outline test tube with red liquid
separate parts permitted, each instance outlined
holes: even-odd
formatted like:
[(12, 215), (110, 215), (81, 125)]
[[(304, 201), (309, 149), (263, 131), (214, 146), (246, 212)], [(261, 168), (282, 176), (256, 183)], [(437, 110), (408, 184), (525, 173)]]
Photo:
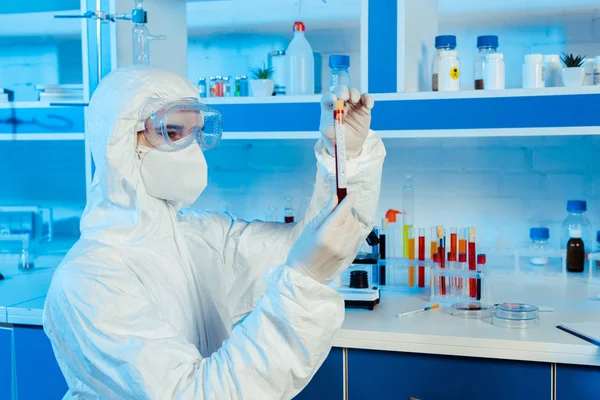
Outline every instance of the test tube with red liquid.
[(414, 264), (415, 258), (415, 235), (414, 228), (408, 228), (408, 239), (407, 244), (408, 248), (407, 251), (409, 263), (408, 270), (408, 287), (415, 287), (415, 268)]
[(433, 262), (434, 256), (438, 251), (438, 247), (439, 243), (437, 239), (437, 229), (434, 225), (432, 228), (431, 226), (430, 239), (430, 260), (432, 260)]
[[(456, 253), (450, 252), (448, 254), (448, 268), (451, 270), (456, 270), (457, 268), (457, 260)], [(450, 280), (450, 291), (451, 295), (456, 295), (458, 291), (458, 280), (460, 280), (456, 277), (451, 277)]]
[(458, 253), (460, 254), (462, 253), (467, 254), (468, 231), (468, 228), (460, 228), (459, 231), (459, 246)]
[[(475, 227), (470, 227), (469, 230), (468, 253), (468, 265), (470, 271), (476, 271), (476, 246)], [(474, 278), (469, 278), (469, 298), (477, 298), (477, 280)]]
[[(437, 226), (436, 230), (438, 239), (439, 240), (438, 251), (440, 267), (442, 269), (446, 268), (445, 267), (446, 252), (445, 247), (445, 231), (443, 226)], [(441, 288), (440, 292), (442, 296), (446, 296), (446, 279), (443, 275), (441, 278)]]
[(336, 186), (338, 201), (340, 204), (347, 194), (347, 181), (346, 158), (346, 151), (344, 113), (344, 108), (345, 104), (343, 100), (337, 100), (335, 105), (334, 114), (335, 150), (336, 174)]
[(426, 247), (425, 240), (425, 234), (426, 232), (424, 228), (419, 228), (418, 233), (418, 259), (419, 263), (418, 270), (418, 288), (425, 288), (425, 264), (424, 266), (425, 258)]
[[(483, 269), (486, 263), (486, 255), (484, 254), (481, 254), (477, 255), (477, 271), (481, 272)], [(482, 288), (481, 279), (477, 277), (476, 288), (476, 298), (477, 300), (481, 300), (482, 296)]]
[(449, 228), (450, 234), (450, 245), (449, 254), (453, 252), (455, 256), (458, 254), (457, 242), (458, 236), (458, 229), (455, 227), (451, 227)]
[[(458, 259), (459, 266), (459, 270), (464, 271), (468, 270), (467, 263), (467, 254), (465, 253), (460, 253)], [(464, 288), (468, 286), (467, 285), (465, 281), (465, 278), (459, 278), (458, 284), (458, 288), (461, 295), (465, 294), (464, 293)]]

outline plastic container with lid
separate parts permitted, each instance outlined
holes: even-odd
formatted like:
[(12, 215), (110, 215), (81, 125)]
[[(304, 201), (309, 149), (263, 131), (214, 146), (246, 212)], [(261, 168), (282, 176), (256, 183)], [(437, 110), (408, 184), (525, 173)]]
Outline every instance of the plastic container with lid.
[(438, 80), (438, 91), (460, 91), (460, 67), (457, 52), (454, 50), (442, 50), (440, 53), (440, 61), (437, 82)]
[(592, 227), (586, 215), (587, 209), (587, 202), (583, 200), (569, 200), (567, 203), (567, 210), (569, 214), (562, 224), (561, 231), (561, 248), (566, 249), (567, 242), (571, 237), (570, 229), (577, 227), (581, 227), (581, 239), (583, 240), (586, 253), (592, 250), (593, 236)]
[(594, 85), (594, 77), (595, 63), (595, 59), (593, 58), (586, 58), (583, 65), (584, 71), (584, 75), (583, 86), (590, 86)]
[(528, 54), (524, 56), (523, 72), (523, 88), (541, 88), (545, 87), (543, 72), (543, 56), (540, 54)]
[(286, 84), (286, 95), (310, 95), (315, 93), (315, 56), (311, 46), (305, 36), (306, 27), (303, 22), (298, 21), (294, 23), (294, 36), (286, 51), (285, 60)]
[[(441, 36), (436, 36), (435, 41), (436, 53), (433, 58), (432, 65), (432, 91), (439, 91), (439, 80), (438, 82), (441, 59), (441, 51), (455, 50), (457, 45), (456, 36), (452, 35), (439, 35)], [(457, 61), (458, 63), (458, 56)]]
[(484, 72), (484, 90), (501, 90), (505, 89), (505, 68), (504, 57), (502, 53), (495, 52), (493, 53), (489, 53), (485, 55)]
[(474, 86), (475, 90), (479, 90), (488, 89), (485, 84), (485, 72), (486, 56), (489, 54), (496, 53), (499, 46), (498, 36), (494, 35), (483, 35), (477, 37), (477, 44), (478, 52), (475, 57), (474, 64)]
[(584, 243), (582, 240), (582, 231), (581, 226), (572, 226), (569, 230), (570, 234), (570, 238), (567, 244), (567, 258), (566, 256), (567, 271), (572, 272), (579, 273), (584, 271), (585, 263), (585, 254)]
[(507, 328), (522, 329), (535, 327), (539, 325), (539, 310), (537, 306), (518, 303), (503, 303), (497, 305), (492, 316), (492, 323), (497, 326)]
[[(549, 247), (549, 240), (550, 236), (549, 229), (545, 227), (535, 227), (530, 229), (531, 248), (539, 250), (548, 249)], [(530, 258), (530, 263), (534, 265), (547, 265), (549, 261), (547, 257), (541, 254)]]
[(334, 92), (336, 87), (343, 86), (350, 88), (351, 84), (349, 71), (350, 63), (350, 57), (347, 55), (331, 55), (329, 58), (329, 66), (331, 70), (330, 74), (329, 85), (329, 91)]
[(544, 71), (543, 73), (545, 85), (547, 87), (563, 87), (562, 74), (562, 66), (560, 56), (556, 54), (552, 55), (544, 55), (543, 58)]

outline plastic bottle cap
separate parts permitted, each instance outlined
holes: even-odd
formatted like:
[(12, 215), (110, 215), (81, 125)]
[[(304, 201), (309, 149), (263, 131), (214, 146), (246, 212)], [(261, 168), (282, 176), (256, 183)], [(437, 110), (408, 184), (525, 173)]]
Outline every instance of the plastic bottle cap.
[(530, 239), (533, 240), (548, 240), (550, 237), (549, 229), (545, 227), (535, 227), (530, 229)]
[(569, 200), (567, 203), (567, 211), (570, 213), (582, 213), (587, 211), (587, 205), (586, 201), (582, 200)]
[(489, 53), (491, 54), (486, 54), (485, 57), (486, 61), (499, 61), (503, 60), (503, 53)]
[(582, 230), (581, 228), (577, 226), (578, 227), (573, 227), (569, 228), (569, 234), (571, 238), (579, 239), (582, 235)]
[(467, 262), (467, 254), (465, 253), (460, 253), (459, 256), (459, 262), (463, 263)]
[(305, 24), (304, 23), (300, 21), (296, 21), (294, 24), (294, 29), (293, 27), (294, 32), (305, 32), (306, 30)]
[(477, 255), (477, 264), (486, 264), (486, 255), (484, 254), (481, 254)]
[(329, 67), (332, 68), (349, 68), (350, 66), (350, 56), (346, 55), (331, 55), (329, 58)]
[(483, 35), (477, 37), (477, 46), (478, 48), (485, 47), (492, 47), (496, 48), (499, 47), (499, 43), (498, 36), (494, 35)]
[(539, 63), (543, 62), (543, 56), (540, 54), (528, 54), (524, 56), (524, 59), (525, 63)]
[(435, 37), (435, 47), (438, 48), (449, 47), (453, 48), (457, 46), (456, 36), (454, 35), (440, 35)]

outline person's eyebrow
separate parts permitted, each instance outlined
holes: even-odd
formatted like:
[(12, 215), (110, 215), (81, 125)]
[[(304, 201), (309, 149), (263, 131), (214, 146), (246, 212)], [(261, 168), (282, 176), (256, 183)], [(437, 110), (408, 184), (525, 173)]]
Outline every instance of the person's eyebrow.
[(167, 129), (182, 130), (183, 130), (184, 127), (181, 125), (171, 125), (167, 124)]

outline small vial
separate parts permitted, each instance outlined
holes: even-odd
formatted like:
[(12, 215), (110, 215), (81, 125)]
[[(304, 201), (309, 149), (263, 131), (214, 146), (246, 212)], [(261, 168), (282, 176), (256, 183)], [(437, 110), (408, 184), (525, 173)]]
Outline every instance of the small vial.
[(347, 194), (347, 182), (346, 159), (346, 147), (344, 127), (344, 112), (345, 102), (339, 99), (336, 103), (334, 112), (335, 148), (336, 174), (336, 184), (338, 203), (341, 203)]
[(331, 70), (329, 82), (329, 88), (330, 92), (335, 92), (336, 88), (340, 86), (345, 86), (350, 88), (350, 76), (349, 72), (350, 62), (350, 57), (347, 55), (331, 55), (329, 58), (329, 65)]
[[(486, 263), (486, 255), (484, 254), (478, 254), (477, 257), (477, 271), (482, 272)], [(476, 295), (476, 300), (480, 301), (482, 298), (482, 285), (481, 278), (477, 278), (477, 282), (476, 286), (477, 290)]]
[(455, 227), (451, 227), (449, 228), (450, 234), (450, 252), (455, 254), (455, 257), (457, 253), (458, 255), (458, 248), (457, 244), (458, 236), (458, 229)]
[(291, 204), (293, 199), (292, 197), (287, 197), (285, 200), (285, 209), (284, 222), (287, 223), (293, 223), (294, 219), (293, 212)]
[[(530, 228), (530, 239), (532, 240), (531, 247), (534, 249), (544, 249), (549, 247), (549, 229), (544, 227)], [(541, 255), (536, 255), (529, 260), (532, 265), (547, 265), (549, 261), (548, 258)]]

